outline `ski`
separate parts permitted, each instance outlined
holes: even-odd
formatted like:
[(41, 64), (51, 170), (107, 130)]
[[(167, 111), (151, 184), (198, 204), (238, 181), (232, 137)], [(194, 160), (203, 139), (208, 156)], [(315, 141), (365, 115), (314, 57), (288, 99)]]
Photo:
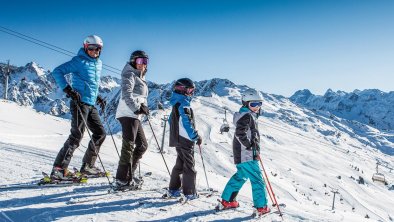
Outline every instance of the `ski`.
[(43, 177), (42, 179), (38, 181), (37, 185), (40, 186), (66, 186), (80, 184), (86, 184), (87, 182), (87, 178), (82, 176), (77, 177), (77, 176), (72, 177), (60, 180), (58, 179), (51, 178), (47, 173), (43, 172), (42, 173)]
[[(109, 188), (108, 193), (113, 193), (124, 192), (133, 191), (142, 190), (142, 186), (144, 182), (144, 181), (143, 177), (139, 177), (139, 178), (135, 178), (135, 180), (137, 179), (138, 181), (138, 183), (134, 183), (134, 179), (132, 182), (132, 184), (126, 186), (118, 187), (113, 183), (110, 186), (110, 190)], [(143, 175), (145, 176), (150, 176), (151, 174), (151, 172), (148, 172)]]
[(210, 197), (213, 196), (213, 195), (218, 193), (218, 190), (213, 190), (212, 188), (208, 189), (210, 190), (206, 189), (199, 191), (197, 191), (198, 194), (206, 197)]
[(162, 195), (162, 199), (176, 199), (180, 197), (178, 196), (179, 197), (169, 196), (168, 193), (166, 193)]

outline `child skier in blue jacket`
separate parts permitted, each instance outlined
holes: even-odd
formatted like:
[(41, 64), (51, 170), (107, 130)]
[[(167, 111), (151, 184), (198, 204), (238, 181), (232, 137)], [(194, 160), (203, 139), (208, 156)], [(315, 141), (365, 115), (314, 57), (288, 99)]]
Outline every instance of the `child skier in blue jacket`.
[(236, 127), (233, 142), (234, 161), (236, 165), (237, 171), (228, 182), (222, 194), (222, 201), (218, 204), (218, 209), (223, 209), (236, 208), (240, 204), (236, 201), (236, 197), (243, 184), (249, 179), (251, 180), (253, 199), (256, 214), (260, 216), (261, 215), (270, 212), (270, 210), (267, 205), (267, 200), (265, 190), (265, 186), (258, 162), (259, 154), (259, 147), (258, 145), (260, 141), (257, 119), (262, 103), (262, 98), (259, 92), (253, 89), (251, 89), (242, 94), (242, 101), (243, 105), (240, 110), (234, 114), (234, 123)]
[(174, 90), (171, 96), (170, 103), (173, 107), (169, 120), (170, 132), (169, 147), (176, 147), (177, 155), (176, 163), (172, 170), (168, 193), (163, 196), (166, 198), (180, 197), (181, 193), (180, 189), (182, 186), (183, 193), (187, 199), (194, 199), (198, 197), (196, 190), (196, 175), (194, 153), (194, 144), (201, 145), (202, 140), (197, 131), (195, 125), (195, 121), (193, 111), (190, 104), (195, 88), (193, 81), (187, 78), (183, 78), (176, 81), (174, 85)]

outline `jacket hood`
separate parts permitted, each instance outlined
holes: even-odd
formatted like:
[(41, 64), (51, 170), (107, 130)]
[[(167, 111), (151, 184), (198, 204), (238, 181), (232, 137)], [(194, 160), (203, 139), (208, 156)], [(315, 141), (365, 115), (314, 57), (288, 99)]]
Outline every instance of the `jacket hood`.
[(235, 112), (233, 116), (233, 122), (235, 126), (237, 122), (237, 121), (245, 115), (249, 113), (249, 114), (253, 116), (257, 119), (258, 118), (258, 114), (255, 113), (251, 111), (246, 107), (242, 106), (239, 111), (240, 112)]
[(183, 95), (181, 94), (175, 93), (177, 92), (172, 92), (172, 94), (170, 99), (170, 103), (173, 107), (176, 103), (179, 103), (184, 106), (190, 106), (190, 103), (192, 99), (192, 97)]

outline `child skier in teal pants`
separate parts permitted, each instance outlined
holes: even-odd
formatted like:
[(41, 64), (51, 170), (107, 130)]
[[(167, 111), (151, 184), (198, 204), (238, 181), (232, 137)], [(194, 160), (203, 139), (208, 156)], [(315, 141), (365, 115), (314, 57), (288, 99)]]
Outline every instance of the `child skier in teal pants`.
[(262, 98), (259, 92), (253, 89), (251, 89), (242, 94), (242, 101), (243, 105), (240, 110), (234, 114), (234, 123), (236, 127), (233, 142), (234, 161), (236, 165), (237, 171), (228, 182), (222, 194), (222, 200), (217, 209), (223, 209), (236, 208), (240, 204), (236, 201), (236, 197), (239, 191), (247, 180), (250, 179), (252, 187), (253, 201), (256, 213), (258, 216), (271, 212), (267, 205), (265, 186), (258, 161), (259, 155), (259, 142), (260, 142), (257, 119), (262, 103)]

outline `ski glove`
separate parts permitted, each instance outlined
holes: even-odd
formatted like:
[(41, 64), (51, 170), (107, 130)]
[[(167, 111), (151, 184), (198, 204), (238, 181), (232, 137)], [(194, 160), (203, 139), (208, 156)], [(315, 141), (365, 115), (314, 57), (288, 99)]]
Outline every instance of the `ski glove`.
[(105, 100), (100, 96), (98, 96), (96, 102), (96, 104), (100, 106), (102, 112), (103, 111), (104, 111), (106, 106), (106, 102), (107, 104), (106, 100)]
[(251, 142), (251, 148), (256, 148), (254, 149), (259, 150), (260, 149), (259, 142), (259, 137), (258, 136), (254, 136)]
[(201, 136), (198, 135), (197, 138), (196, 143), (199, 147), (202, 143), (202, 140)]
[(69, 98), (70, 98), (76, 102), (79, 103), (81, 102), (81, 96), (78, 92), (73, 89), (72, 88), (70, 85), (68, 85), (62, 90), (66, 93), (66, 97)]
[(137, 114), (142, 114), (149, 115), (149, 109), (145, 104), (141, 104), (140, 109), (134, 112), (134, 114), (139, 115)]

